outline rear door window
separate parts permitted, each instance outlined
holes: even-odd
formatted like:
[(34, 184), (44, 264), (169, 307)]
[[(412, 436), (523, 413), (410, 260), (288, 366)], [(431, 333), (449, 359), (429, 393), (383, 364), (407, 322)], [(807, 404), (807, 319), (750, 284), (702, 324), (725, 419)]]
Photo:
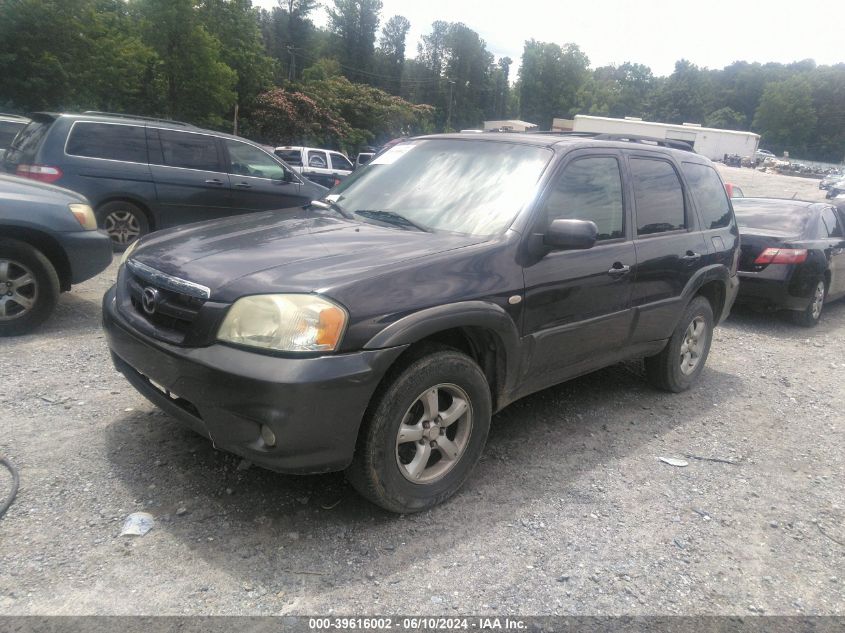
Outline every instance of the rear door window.
[(147, 163), (147, 149), (145, 129), (141, 126), (119, 124), (88, 122), (77, 122), (73, 126), (66, 145), (66, 153), (70, 155), (137, 163)]
[(215, 138), (209, 135), (159, 129), (158, 133), (161, 149), (161, 164), (168, 166), (195, 170), (220, 172), (222, 163), (217, 142)]
[(342, 170), (351, 171), (353, 167), (352, 163), (348, 160), (341, 154), (332, 152), (330, 153), (332, 164), (332, 169), (337, 170)]
[(328, 168), (328, 158), (326, 152), (320, 151), (308, 150), (308, 166), (312, 168)]
[(826, 207), (821, 214), (821, 218), (823, 227), (822, 232), (825, 233), (822, 237), (843, 237), (843, 228), (840, 222), (837, 214), (834, 209), (830, 207)]
[(637, 234), (641, 236), (687, 228), (683, 190), (679, 177), (671, 163), (658, 159), (632, 158), (630, 162), (634, 188), (637, 220)]
[(710, 166), (701, 164), (684, 162), (682, 168), (688, 184), (704, 229), (714, 229), (728, 227), (731, 222), (731, 211), (726, 191), (716, 171)]

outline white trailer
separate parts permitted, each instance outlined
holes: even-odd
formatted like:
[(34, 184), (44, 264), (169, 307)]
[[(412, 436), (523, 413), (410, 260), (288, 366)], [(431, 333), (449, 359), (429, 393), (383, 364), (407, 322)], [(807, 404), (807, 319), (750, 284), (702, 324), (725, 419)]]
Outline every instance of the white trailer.
[(575, 115), (573, 131), (606, 134), (615, 134), (641, 136), (670, 140), (684, 141), (692, 144), (696, 152), (714, 160), (722, 160), (726, 154), (753, 158), (758, 148), (760, 136), (755, 133), (704, 127), (694, 123), (672, 124), (644, 121), (638, 118), (628, 117), (623, 119), (582, 115)]

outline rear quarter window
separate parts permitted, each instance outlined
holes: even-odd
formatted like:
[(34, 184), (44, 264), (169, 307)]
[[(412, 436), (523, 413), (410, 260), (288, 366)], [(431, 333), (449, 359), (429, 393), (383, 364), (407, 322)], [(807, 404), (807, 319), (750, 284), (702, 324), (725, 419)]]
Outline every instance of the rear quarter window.
[(137, 163), (148, 163), (146, 137), (144, 127), (131, 125), (89, 122), (78, 122), (73, 125), (66, 146), (66, 153), (70, 155)]
[(716, 171), (708, 165), (684, 162), (681, 166), (700, 217), (704, 230), (728, 227), (731, 223), (731, 210), (726, 191)]
[(15, 137), (4, 159), (7, 163), (12, 163), (16, 164), (32, 162), (35, 157), (42, 142), (54, 122), (53, 118), (48, 120), (34, 120), (25, 126)]

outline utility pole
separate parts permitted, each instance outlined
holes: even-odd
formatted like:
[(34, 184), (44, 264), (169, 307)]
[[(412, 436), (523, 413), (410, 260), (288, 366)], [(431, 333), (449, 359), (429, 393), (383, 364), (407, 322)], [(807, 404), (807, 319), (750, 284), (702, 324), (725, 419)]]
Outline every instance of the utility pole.
[(289, 81), (293, 81), (295, 78), (295, 55), (293, 46), (287, 44), (287, 49), (291, 56), (291, 60), (289, 66), (289, 75), (288, 77)]
[(234, 108), (233, 131), (233, 136), (238, 136), (238, 123), (239, 105), (240, 104), (236, 103)]
[(449, 85), (449, 97), (447, 109), (447, 120), (445, 128), (447, 128), (443, 131), (451, 131), (452, 106), (453, 94), (453, 87), (455, 83), (453, 80), (447, 80)]

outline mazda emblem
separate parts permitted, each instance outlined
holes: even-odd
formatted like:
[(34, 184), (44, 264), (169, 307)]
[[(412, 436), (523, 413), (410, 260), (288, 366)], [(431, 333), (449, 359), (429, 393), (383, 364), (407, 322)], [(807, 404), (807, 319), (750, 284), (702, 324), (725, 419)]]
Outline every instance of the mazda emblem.
[(154, 288), (148, 287), (143, 289), (142, 300), (142, 306), (145, 312), (150, 315), (155, 314), (159, 299), (159, 291)]

